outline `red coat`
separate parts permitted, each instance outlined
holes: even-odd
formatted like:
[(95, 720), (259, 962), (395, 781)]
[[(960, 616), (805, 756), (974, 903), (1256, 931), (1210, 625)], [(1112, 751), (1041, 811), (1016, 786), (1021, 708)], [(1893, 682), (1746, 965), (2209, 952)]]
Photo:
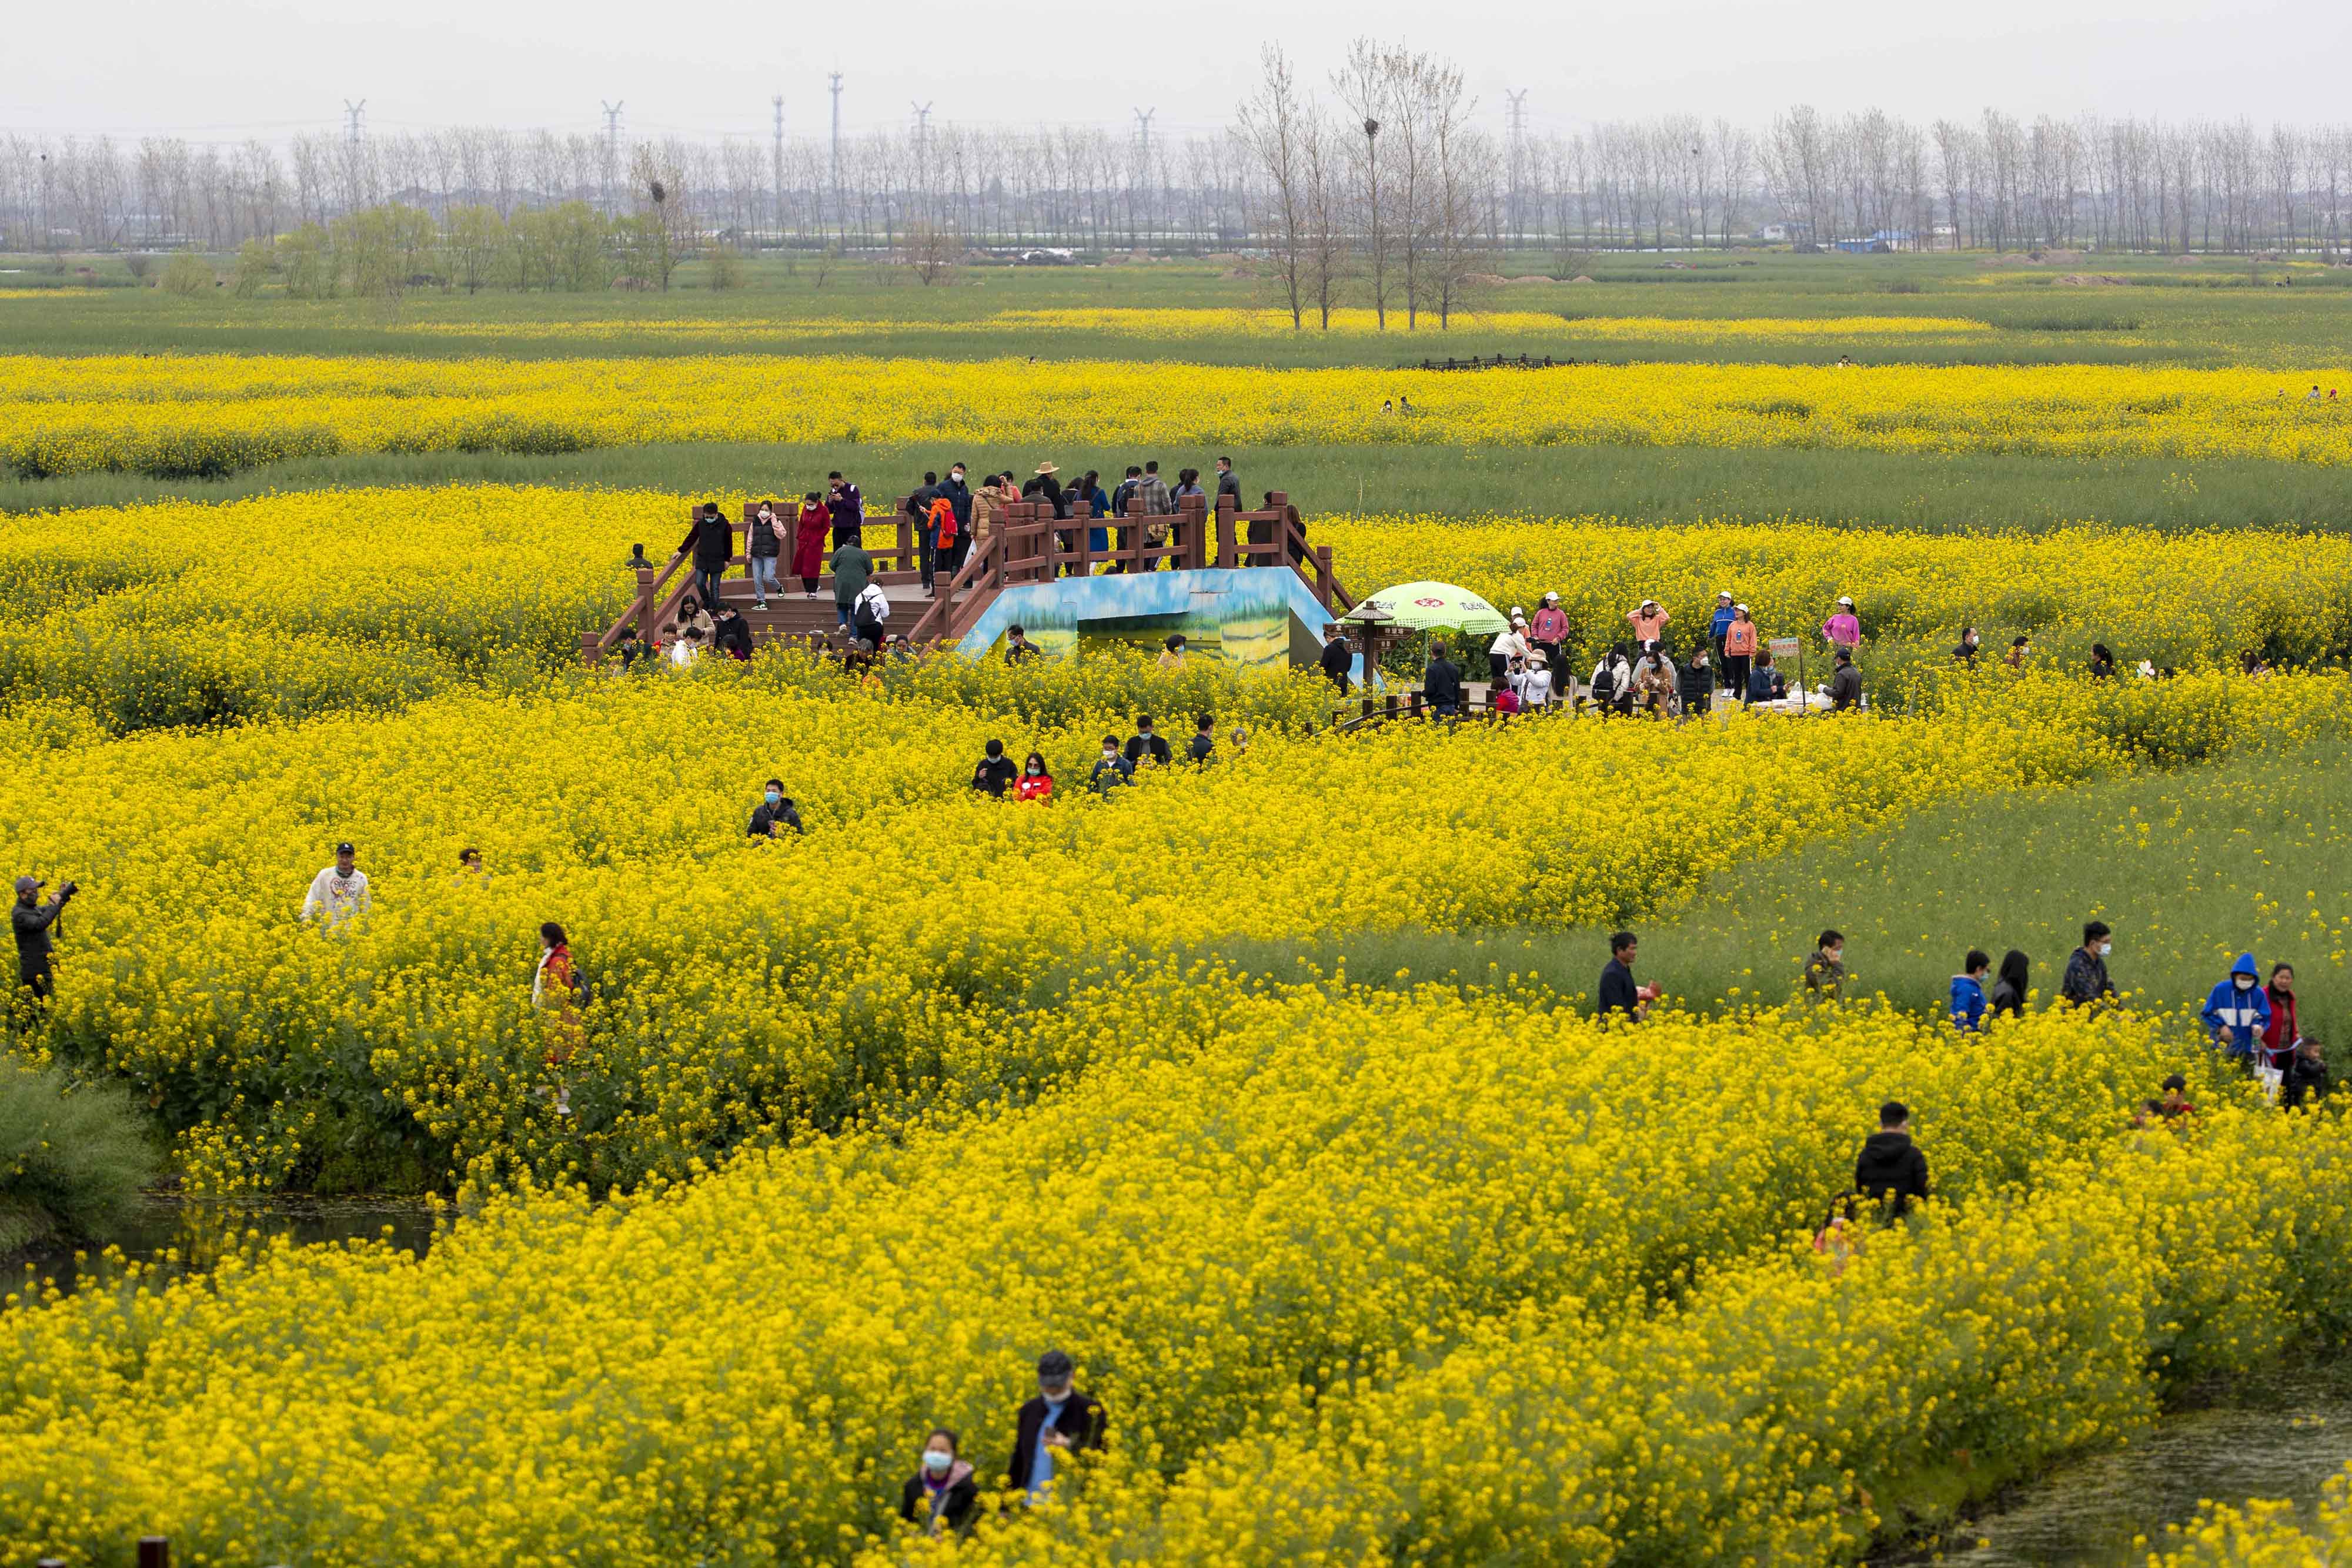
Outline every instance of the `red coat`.
[(804, 579), (820, 577), (823, 572), (826, 541), (832, 522), (831, 513), (824, 506), (803, 504), (796, 523), (793, 573)]

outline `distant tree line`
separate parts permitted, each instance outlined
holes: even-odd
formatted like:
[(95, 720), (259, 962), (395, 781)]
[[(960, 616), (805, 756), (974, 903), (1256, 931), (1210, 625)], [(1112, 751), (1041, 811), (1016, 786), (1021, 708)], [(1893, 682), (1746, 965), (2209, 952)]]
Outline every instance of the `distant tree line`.
[[(691, 251), (922, 252), (974, 246), (1273, 252), (1303, 313), (1338, 286), (1381, 310), (1446, 312), (1476, 252), (1661, 250), (1773, 241), (1828, 246), (2347, 255), (2352, 129), (2193, 120), (1981, 117), (1922, 124), (1876, 110), (1840, 116), (1799, 105), (1759, 128), (1688, 113), (1596, 124), (1576, 133), (1517, 132), (1464, 90), (1459, 68), (1432, 55), (1360, 40), (1319, 92), (1276, 49), (1230, 131), (1180, 139), (1082, 127), (916, 126), (829, 141), (823, 138), (642, 141), (488, 128), (209, 145), (173, 138), (0, 138), (0, 247), (15, 252), (308, 249), (345, 256), (376, 247), (361, 231), (392, 225), (391, 252), (421, 251), (412, 217), (361, 215), (421, 214), (439, 248), (479, 260), (468, 286), (568, 287), (647, 276)], [(651, 201), (647, 171), (660, 172), (664, 199)]]

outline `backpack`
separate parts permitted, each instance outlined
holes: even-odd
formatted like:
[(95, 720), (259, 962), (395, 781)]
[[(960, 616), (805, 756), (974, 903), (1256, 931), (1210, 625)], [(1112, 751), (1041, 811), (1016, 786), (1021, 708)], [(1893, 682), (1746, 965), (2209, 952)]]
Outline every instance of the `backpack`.
[(938, 544), (943, 548), (953, 544), (956, 536), (957, 521), (952, 503), (944, 496), (932, 500), (929, 512), (930, 519), (938, 529)]

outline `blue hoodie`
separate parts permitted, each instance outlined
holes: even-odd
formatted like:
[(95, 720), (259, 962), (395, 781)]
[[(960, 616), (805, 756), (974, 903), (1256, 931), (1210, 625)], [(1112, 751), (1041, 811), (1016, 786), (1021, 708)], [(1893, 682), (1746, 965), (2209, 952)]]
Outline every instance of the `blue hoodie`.
[(1985, 993), (1980, 983), (1971, 976), (1961, 974), (1952, 977), (1950, 994), (1950, 1014), (1956, 1028), (1970, 1032), (1978, 1029), (1986, 1006)]
[[(2252, 1057), (2254, 1045), (2271, 1019), (2271, 1006), (2262, 985), (2254, 957), (2249, 953), (2240, 955), (2228, 977), (2213, 988), (2200, 1015), (2218, 1045), (2232, 1057)], [(2237, 988), (2235, 977), (2242, 975), (2254, 982), (2242, 991)]]

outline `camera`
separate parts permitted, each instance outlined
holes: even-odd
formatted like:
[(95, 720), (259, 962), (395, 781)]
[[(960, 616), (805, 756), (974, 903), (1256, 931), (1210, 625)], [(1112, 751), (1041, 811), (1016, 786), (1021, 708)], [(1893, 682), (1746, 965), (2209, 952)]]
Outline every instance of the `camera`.
[(68, 878), (59, 884), (58, 894), (60, 898), (71, 898), (79, 890), (79, 883)]

